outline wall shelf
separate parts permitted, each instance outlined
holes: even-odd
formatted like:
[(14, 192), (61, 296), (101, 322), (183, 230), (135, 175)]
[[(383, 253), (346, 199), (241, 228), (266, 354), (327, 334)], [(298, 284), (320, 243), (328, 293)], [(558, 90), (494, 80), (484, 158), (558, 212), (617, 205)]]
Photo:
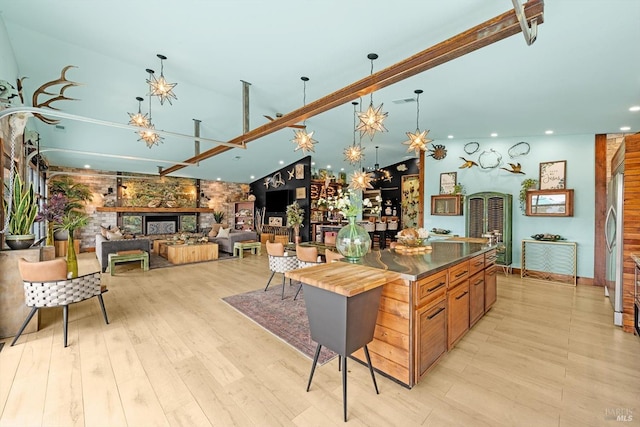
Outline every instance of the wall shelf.
[(197, 213), (212, 213), (215, 209), (205, 208), (198, 208), (194, 207), (182, 208), (175, 208), (159, 207), (155, 208), (143, 207), (96, 207), (96, 212), (106, 212), (129, 213)]

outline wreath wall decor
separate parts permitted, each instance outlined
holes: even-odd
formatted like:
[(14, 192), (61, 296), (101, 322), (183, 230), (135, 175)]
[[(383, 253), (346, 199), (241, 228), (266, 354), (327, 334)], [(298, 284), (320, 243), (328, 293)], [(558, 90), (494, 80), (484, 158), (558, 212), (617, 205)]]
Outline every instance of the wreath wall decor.
[(479, 155), (478, 162), (482, 169), (492, 169), (498, 167), (501, 163), (502, 155), (493, 149), (488, 150), (490, 151), (484, 151)]
[(470, 142), (466, 144), (465, 143), (464, 149), (465, 153), (470, 154), (468, 155), (473, 154), (479, 150), (479, 146), (480, 146), (478, 142)]
[(526, 155), (530, 152), (530, 146), (527, 142), (521, 141), (508, 149), (508, 154), (510, 158), (514, 158)]

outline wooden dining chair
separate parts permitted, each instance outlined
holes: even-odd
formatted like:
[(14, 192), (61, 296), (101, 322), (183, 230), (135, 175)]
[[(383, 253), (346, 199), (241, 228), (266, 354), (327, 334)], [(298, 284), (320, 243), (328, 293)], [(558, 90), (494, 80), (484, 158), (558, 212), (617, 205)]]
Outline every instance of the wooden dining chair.
[(342, 255), (337, 252), (327, 249), (325, 249), (325, 259), (326, 263), (330, 263), (336, 261), (338, 261), (345, 258)]

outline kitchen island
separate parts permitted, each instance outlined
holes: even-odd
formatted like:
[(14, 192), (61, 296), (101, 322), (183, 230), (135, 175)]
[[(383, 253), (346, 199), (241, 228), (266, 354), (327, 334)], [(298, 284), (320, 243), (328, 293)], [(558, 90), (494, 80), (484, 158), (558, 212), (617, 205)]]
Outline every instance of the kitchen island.
[[(444, 240), (431, 242), (432, 251), (422, 254), (402, 254), (390, 249), (369, 252), (358, 264), (399, 273), (398, 278), (387, 283), (383, 287), (373, 340), (368, 346), (373, 366), (383, 374), (410, 388), (419, 382), (447, 351), (451, 349), (496, 301), (496, 248), (485, 244)], [(361, 349), (351, 355), (365, 363), (366, 357)]]

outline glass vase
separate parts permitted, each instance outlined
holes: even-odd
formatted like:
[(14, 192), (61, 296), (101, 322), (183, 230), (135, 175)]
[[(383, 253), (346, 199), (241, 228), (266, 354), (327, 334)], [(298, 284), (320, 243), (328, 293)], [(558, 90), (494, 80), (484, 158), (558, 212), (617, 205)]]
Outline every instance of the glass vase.
[(77, 256), (75, 251), (74, 242), (73, 230), (70, 230), (68, 234), (67, 245), (67, 251), (66, 258), (67, 266), (68, 278), (74, 278), (78, 277), (78, 265)]
[(356, 262), (366, 255), (370, 248), (371, 240), (368, 232), (361, 226), (356, 223), (356, 217), (353, 216), (348, 217), (349, 224), (340, 229), (336, 237), (336, 248), (340, 254), (344, 256), (349, 262)]

